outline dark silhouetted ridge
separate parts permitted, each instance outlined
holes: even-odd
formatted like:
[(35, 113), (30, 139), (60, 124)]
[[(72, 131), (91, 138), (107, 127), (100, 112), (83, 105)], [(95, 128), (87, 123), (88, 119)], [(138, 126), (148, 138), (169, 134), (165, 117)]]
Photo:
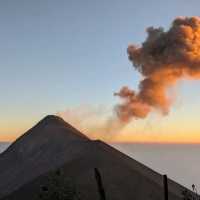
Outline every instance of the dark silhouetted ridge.
[[(94, 175), (94, 168), (98, 168), (102, 176), (103, 183), (105, 187), (106, 195), (109, 200), (130, 200), (134, 199), (139, 200), (155, 200), (163, 198), (163, 183), (161, 175), (103, 142), (99, 140), (92, 141), (79, 131), (59, 117), (53, 115), (49, 115), (43, 119), (18, 139), (2, 154), (0, 154), (0, 197), (4, 200), (32, 200), (37, 199), (39, 190), (42, 183), (44, 183), (50, 172), (58, 169), (62, 169), (63, 175), (71, 179), (77, 187), (78, 191), (84, 196), (83, 200), (91, 200), (99, 198), (98, 191)], [(173, 181), (169, 180), (169, 200), (178, 200), (182, 199), (182, 192), (185, 188)]]

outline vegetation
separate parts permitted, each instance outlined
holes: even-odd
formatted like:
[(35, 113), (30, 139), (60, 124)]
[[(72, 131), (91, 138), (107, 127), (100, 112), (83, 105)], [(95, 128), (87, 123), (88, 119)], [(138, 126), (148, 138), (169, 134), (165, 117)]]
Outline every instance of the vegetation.
[(66, 177), (62, 174), (61, 170), (57, 170), (56, 172), (52, 173), (48, 176), (48, 180), (46, 185), (41, 186), (39, 195), (39, 199), (44, 200), (78, 200), (80, 199), (79, 196), (78, 192), (77, 192), (75, 187), (70, 180), (65, 178)]
[[(50, 175), (48, 177), (47, 184), (40, 187), (39, 199), (44, 200), (80, 200), (80, 195), (77, 191), (75, 187), (69, 179), (68, 179), (63, 175), (61, 170), (57, 170), (56, 172), (50, 173)], [(101, 175), (98, 169), (96, 168), (95, 167), (94, 171), (98, 189), (99, 195), (99, 199), (102, 200), (106, 200), (105, 190), (103, 185)]]
[(200, 200), (200, 196), (198, 195), (197, 190), (194, 184), (193, 183), (192, 188), (193, 192), (189, 190), (185, 189), (182, 193), (183, 197), (183, 200)]

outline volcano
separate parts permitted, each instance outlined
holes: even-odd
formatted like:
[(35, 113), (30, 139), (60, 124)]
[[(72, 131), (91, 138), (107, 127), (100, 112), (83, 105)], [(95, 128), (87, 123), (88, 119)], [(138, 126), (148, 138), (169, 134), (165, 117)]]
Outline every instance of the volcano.
[[(134, 199), (139, 200), (151, 200), (163, 199), (163, 177), (158, 173), (129, 157), (105, 143), (99, 140), (91, 140), (82, 133), (66, 122), (58, 116), (47, 116), (13, 143), (7, 150), (0, 155), (0, 196), (1, 200), (36, 199), (36, 195), (42, 183), (50, 172), (61, 168), (64, 176), (71, 178), (82, 196), (84, 200), (88, 200), (99, 199), (98, 190), (94, 174), (94, 168), (98, 168), (101, 173), (107, 199), (112, 200), (130, 200)], [(182, 193), (186, 188), (171, 180), (168, 180), (169, 196), (169, 200), (175, 200), (182, 199)]]

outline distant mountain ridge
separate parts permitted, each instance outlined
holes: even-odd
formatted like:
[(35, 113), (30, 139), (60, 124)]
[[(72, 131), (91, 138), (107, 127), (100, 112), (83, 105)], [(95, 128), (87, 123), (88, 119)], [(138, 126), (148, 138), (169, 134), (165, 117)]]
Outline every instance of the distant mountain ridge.
[[(108, 199), (115, 200), (150, 199), (154, 200), (163, 198), (163, 189), (162, 176), (154, 171), (125, 155), (101, 141), (93, 141), (59, 117), (50, 115), (46, 117), (42, 120), (13, 143), (4, 153), (0, 154), (0, 195), (4, 200), (33, 199), (40, 185), (46, 174), (53, 170), (60, 168), (64, 171), (65, 176), (70, 177), (75, 183), (84, 197), (84, 200), (99, 199), (93, 172), (94, 168), (98, 168), (101, 172), (106, 189)], [(185, 188), (173, 181), (169, 180), (169, 190), (170, 200), (175, 200), (182, 199), (182, 192)]]

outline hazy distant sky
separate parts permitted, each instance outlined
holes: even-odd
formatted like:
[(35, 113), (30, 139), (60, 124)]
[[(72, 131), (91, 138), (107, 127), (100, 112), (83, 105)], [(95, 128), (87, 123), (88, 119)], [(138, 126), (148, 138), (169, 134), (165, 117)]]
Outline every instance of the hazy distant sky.
[[(118, 101), (112, 93), (119, 90), (121, 86), (127, 85), (137, 89), (138, 73), (134, 71), (127, 57), (126, 49), (129, 43), (141, 43), (146, 37), (145, 29), (149, 26), (162, 26), (168, 28), (172, 20), (178, 16), (200, 16), (200, 0), (170, 0), (166, 1), (156, 0), (149, 1), (143, 0), (87, 0), (83, 1), (71, 0), (7, 0), (0, 2), (0, 89), (1, 93), (0, 104), (0, 140), (6, 140), (15, 137), (46, 115), (81, 105), (102, 105), (111, 106)], [(177, 88), (177, 100), (170, 115), (164, 118), (151, 117), (143, 122), (139, 121), (129, 127), (129, 133), (133, 129), (153, 140), (161, 137), (168, 141), (200, 141), (200, 127), (199, 123), (200, 103), (200, 82), (182, 82)], [(130, 136), (125, 134), (123, 139), (127, 141)], [(131, 139), (139, 137), (132, 134)]]

